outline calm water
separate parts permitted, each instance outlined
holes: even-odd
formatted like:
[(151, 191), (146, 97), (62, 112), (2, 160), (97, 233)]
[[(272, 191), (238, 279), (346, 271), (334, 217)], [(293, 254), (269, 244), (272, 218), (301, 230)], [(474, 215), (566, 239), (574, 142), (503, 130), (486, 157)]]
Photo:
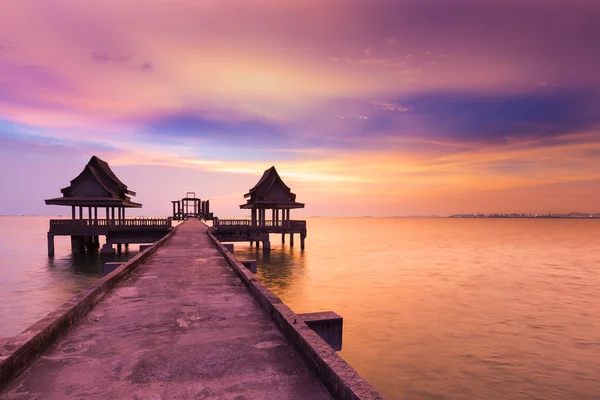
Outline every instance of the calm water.
[[(445, 219), (341, 219), (313, 218), (308, 221), (309, 233), (306, 250), (281, 245), (280, 236), (272, 236), (272, 252), (267, 256), (244, 244), (235, 244), (238, 258), (256, 258), (259, 262), (259, 278), (296, 312), (334, 310), (344, 317), (344, 349), (340, 354), (389, 399), (600, 399), (600, 263), (600, 220), (467, 220)], [(46, 258), (45, 235), (48, 220), (42, 218), (0, 218), (0, 337), (15, 334), (89, 283), (101, 270), (101, 262), (70, 259), (68, 241), (57, 242), (57, 256), (52, 263)]]

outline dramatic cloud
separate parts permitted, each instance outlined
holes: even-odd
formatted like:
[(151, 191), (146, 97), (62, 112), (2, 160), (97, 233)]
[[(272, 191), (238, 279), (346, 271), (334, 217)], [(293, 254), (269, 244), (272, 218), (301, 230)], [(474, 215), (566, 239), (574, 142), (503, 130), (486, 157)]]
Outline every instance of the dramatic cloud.
[[(424, 214), (466, 211), (477, 201), (484, 202), (475, 209), (501, 210), (510, 194), (521, 200), (522, 211), (537, 210), (538, 196), (556, 190), (552, 208), (578, 211), (600, 203), (600, 190), (593, 192), (599, 178), (600, 105), (600, 59), (596, 37), (600, 37), (600, 4), (592, 1), (565, 0), (443, 1), (436, 0), (274, 1), (112, 0), (26, 0), (0, 2), (0, 137), (6, 154), (20, 153), (9, 161), (25, 171), (52, 170), (49, 159), (70, 157), (73, 164), (84, 162), (91, 151), (141, 174), (157, 166), (250, 181), (273, 163), (323, 214), (340, 212), (336, 205), (345, 202), (344, 212), (362, 213), (362, 204), (372, 204), (379, 214)], [(247, 188), (218, 186), (240, 181), (221, 179), (214, 188), (225, 203)], [(571, 186), (591, 195), (577, 201), (557, 189)]]

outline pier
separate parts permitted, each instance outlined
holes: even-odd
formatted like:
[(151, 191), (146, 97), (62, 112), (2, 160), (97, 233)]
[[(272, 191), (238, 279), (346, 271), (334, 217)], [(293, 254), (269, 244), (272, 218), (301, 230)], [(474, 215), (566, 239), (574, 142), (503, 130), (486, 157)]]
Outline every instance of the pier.
[[(228, 251), (211, 235), (207, 226), (196, 219), (188, 219), (147, 251), (154, 252), (145, 259), (125, 263), (101, 281), (97, 288), (80, 295), (0, 348), (0, 387), (5, 384), (1, 399), (41, 398), (50, 399), (77, 398), (95, 399), (114, 398), (167, 399), (205, 398), (290, 399), (380, 399), (380, 395), (347, 364), (295, 314), (267, 289), (254, 279), (252, 273), (238, 263)], [(95, 292), (107, 291), (102, 299), (85, 300)], [(29, 367), (17, 377), (17, 373), (24, 367)], [(111, 292), (106, 288), (109, 284), (115, 286)], [(83, 307), (93, 307), (89, 313)]]

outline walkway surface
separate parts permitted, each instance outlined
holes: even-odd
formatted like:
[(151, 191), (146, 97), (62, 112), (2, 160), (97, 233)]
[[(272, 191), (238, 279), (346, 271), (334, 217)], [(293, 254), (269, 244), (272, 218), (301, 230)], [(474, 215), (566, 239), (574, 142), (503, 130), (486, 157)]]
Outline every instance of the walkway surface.
[(113, 399), (120, 398), (158, 400), (177, 399), (330, 399), (329, 394), (283, 337), (206, 235), (206, 226), (197, 220), (188, 220), (181, 225), (173, 237), (134, 272), (132, 276), (112, 291), (85, 317), (27, 370), (0, 394), (0, 399)]

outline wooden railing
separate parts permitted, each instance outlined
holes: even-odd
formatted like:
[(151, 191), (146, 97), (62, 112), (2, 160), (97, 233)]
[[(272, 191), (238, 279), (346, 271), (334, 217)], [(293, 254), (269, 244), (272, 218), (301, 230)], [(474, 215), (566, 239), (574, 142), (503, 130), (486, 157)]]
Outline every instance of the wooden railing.
[(251, 220), (245, 219), (215, 219), (213, 221), (213, 228), (217, 230), (221, 229), (224, 230), (247, 229), (263, 229), (274, 232), (288, 230), (299, 231), (306, 230), (306, 221), (302, 220), (287, 220), (283, 221), (279, 220), (266, 220), (263, 225), (257, 221), (253, 224)]
[(66, 219), (54, 220), (50, 220), (50, 232), (91, 231), (135, 230), (145, 230), (168, 229), (172, 227), (172, 218), (135, 218), (133, 219), (122, 219), (108, 220), (104, 219), (94, 220), (86, 219), (72, 220)]

